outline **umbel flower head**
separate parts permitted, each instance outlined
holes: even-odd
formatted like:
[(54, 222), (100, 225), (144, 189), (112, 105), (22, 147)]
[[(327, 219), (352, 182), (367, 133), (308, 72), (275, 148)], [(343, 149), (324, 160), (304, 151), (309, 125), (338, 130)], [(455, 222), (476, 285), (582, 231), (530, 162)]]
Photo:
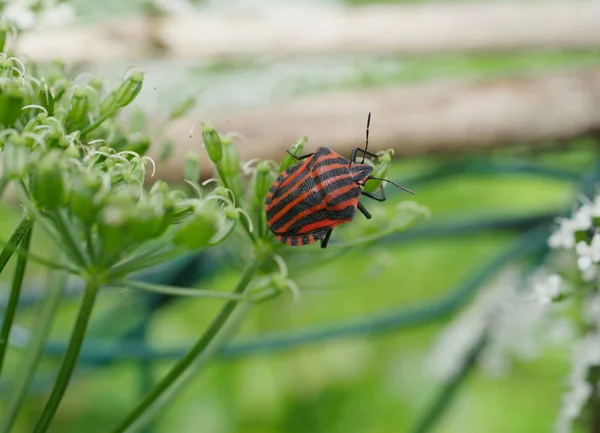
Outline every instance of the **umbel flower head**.
[[(18, 59), (2, 54), (0, 60), (0, 146), (3, 162), (3, 175), (17, 184), (21, 198), (29, 213), (38, 219), (51, 238), (65, 248), (67, 258), (84, 274), (109, 275), (112, 268), (155, 240), (161, 243), (157, 251), (195, 249), (214, 245), (224, 240), (233, 230), (244, 213), (235, 204), (234, 194), (223, 186), (204, 196), (199, 190), (195, 197), (189, 197), (180, 190), (174, 190), (159, 180), (149, 189), (145, 186), (154, 176), (154, 161), (143, 154), (151, 141), (139, 132), (129, 133), (130, 128), (120, 120), (119, 113), (135, 99), (143, 85), (143, 73), (133, 70), (115, 87), (108, 88), (93, 77), (78, 78), (75, 85), (61, 64), (52, 65), (47, 76), (40, 78), (28, 75), (26, 66)], [(209, 135), (221, 153), (222, 172), (230, 185), (241, 188), (241, 181), (236, 177), (237, 157), (226, 139), (221, 144), (218, 133), (209, 131)], [(190, 156), (186, 160), (185, 174), (194, 185), (199, 181), (198, 160)], [(245, 223), (251, 228), (253, 222), (248, 218)]]

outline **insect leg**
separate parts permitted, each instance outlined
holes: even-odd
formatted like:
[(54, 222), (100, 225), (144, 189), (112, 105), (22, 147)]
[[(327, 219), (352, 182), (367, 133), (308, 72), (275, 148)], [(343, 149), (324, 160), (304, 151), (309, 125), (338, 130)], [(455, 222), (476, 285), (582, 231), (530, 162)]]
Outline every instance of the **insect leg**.
[(359, 202), (357, 205), (357, 209), (368, 219), (371, 219), (372, 217), (370, 213), (365, 209), (363, 205)]
[(314, 152), (312, 153), (300, 156), (297, 156), (290, 152), (288, 148), (287, 153), (297, 160), (302, 160), (310, 157), (314, 155)]
[(357, 162), (358, 153), (359, 151), (363, 153), (364, 155), (369, 156), (374, 158), (378, 158), (378, 155), (375, 154), (367, 151), (361, 148), (356, 147), (352, 151), (351, 156), (351, 160), (352, 164)]
[(326, 248), (333, 230), (334, 229), (330, 229), (321, 240), (321, 248)]
[(365, 196), (380, 202), (386, 201), (386, 196), (384, 191), (383, 184), (379, 184), (379, 190), (381, 194), (380, 196), (364, 191), (360, 193)]

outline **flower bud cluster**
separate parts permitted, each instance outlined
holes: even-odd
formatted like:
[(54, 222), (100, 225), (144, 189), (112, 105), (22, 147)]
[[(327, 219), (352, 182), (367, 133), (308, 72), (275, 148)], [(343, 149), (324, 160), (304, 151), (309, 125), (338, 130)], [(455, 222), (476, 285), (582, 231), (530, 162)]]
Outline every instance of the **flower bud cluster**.
[[(59, 63), (52, 64), (37, 77), (29, 74), (24, 63), (3, 53), (0, 58), (0, 146), (3, 170), (2, 175), (19, 185), (21, 197), (31, 215), (45, 221), (44, 225), (56, 242), (65, 246), (68, 258), (85, 272), (105, 272), (153, 239), (176, 248), (196, 249), (214, 245), (224, 240), (233, 230), (240, 218), (251, 228), (252, 222), (243, 211), (235, 206), (235, 195), (224, 185), (207, 194), (192, 198), (159, 180), (148, 189), (145, 185), (154, 173), (154, 162), (144, 154), (150, 145), (150, 138), (143, 133), (145, 119), (141, 115), (131, 116), (131, 125), (118, 120), (119, 111), (133, 102), (143, 86), (143, 73), (134, 70), (117, 86), (109, 87), (95, 77), (88, 76), (71, 79), (65, 67)], [(206, 133), (219, 142), (212, 146), (218, 154), (220, 171), (227, 180), (227, 185), (235, 185), (241, 195), (241, 181), (236, 150), (229, 139), (223, 139), (213, 130)], [(187, 155), (184, 170), (189, 182), (196, 185), (200, 176), (197, 156)]]

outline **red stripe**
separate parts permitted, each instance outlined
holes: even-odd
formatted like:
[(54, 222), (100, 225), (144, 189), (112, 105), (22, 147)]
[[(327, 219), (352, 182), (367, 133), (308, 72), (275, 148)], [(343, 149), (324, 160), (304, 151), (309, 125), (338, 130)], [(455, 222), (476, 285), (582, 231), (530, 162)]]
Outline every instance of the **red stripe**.
[(332, 228), (341, 223), (345, 220), (337, 220), (325, 219), (303, 226), (298, 232), (303, 234), (313, 232), (321, 228), (328, 227)]
[[(295, 191), (298, 186), (304, 182), (309, 175), (311, 175), (311, 171), (306, 168), (313, 158), (308, 158), (307, 160), (293, 175), (282, 181), (278, 188), (280, 191), (284, 191), (282, 195), (278, 197), (273, 201), (272, 200), (271, 206), (274, 206), (290, 194)], [(303, 172), (304, 174), (302, 178), (293, 188), (288, 188), (286, 191), (286, 186), (288, 186), (293, 180), (299, 176)], [(330, 154), (319, 158), (315, 163), (334, 158), (339, 157), (334, 154)]]
[[(269, 225), (273, 224), (277, 221), (283, 216), (291, 209), (310, 195), (314, 193), (314, 190), (308, 190), (291, 201), (284, 207), (278, 212), (274, 215), (268, 220)], [(351, 177), (347, 174), (343, 174), (338, 176), (333, 177), (319, 183), (320, 191), (327, 185), (331, 183), (344, 177)], [(318, 204), (307, 210), (309, 211), (313, 209), (318, 206), (323, 207)], [(293, 221), (297, 220), (295, 216), (292, 220)], [(346, 191), (346, 188), (340, 188), (344, 191)], [(273, 205), (277, 202), (271, 202), (271, 205)], [(307, 214), (306, 211), (299, 214)], [(336, 190), (335, 196), (338, 195)], [(353, 187), (355, 186), (351, 185)]]

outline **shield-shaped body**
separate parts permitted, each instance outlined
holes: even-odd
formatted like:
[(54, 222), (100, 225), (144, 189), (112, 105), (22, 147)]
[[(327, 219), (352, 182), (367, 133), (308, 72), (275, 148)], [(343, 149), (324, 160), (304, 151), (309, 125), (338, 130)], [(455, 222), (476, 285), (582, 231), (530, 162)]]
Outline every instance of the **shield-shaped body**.
[(313, 155), (284, 171), (276, 180), (268, 192), (265, 204), (268, 225), (277, 238), (282, 242), (292, 246), (309, 244), (324, 238), (333, 228), (345, 222), (351, 221), (354, 217), (364, 183), (374, 168), (365, 164), (352, 163), (327, 147), (319, 147)]

